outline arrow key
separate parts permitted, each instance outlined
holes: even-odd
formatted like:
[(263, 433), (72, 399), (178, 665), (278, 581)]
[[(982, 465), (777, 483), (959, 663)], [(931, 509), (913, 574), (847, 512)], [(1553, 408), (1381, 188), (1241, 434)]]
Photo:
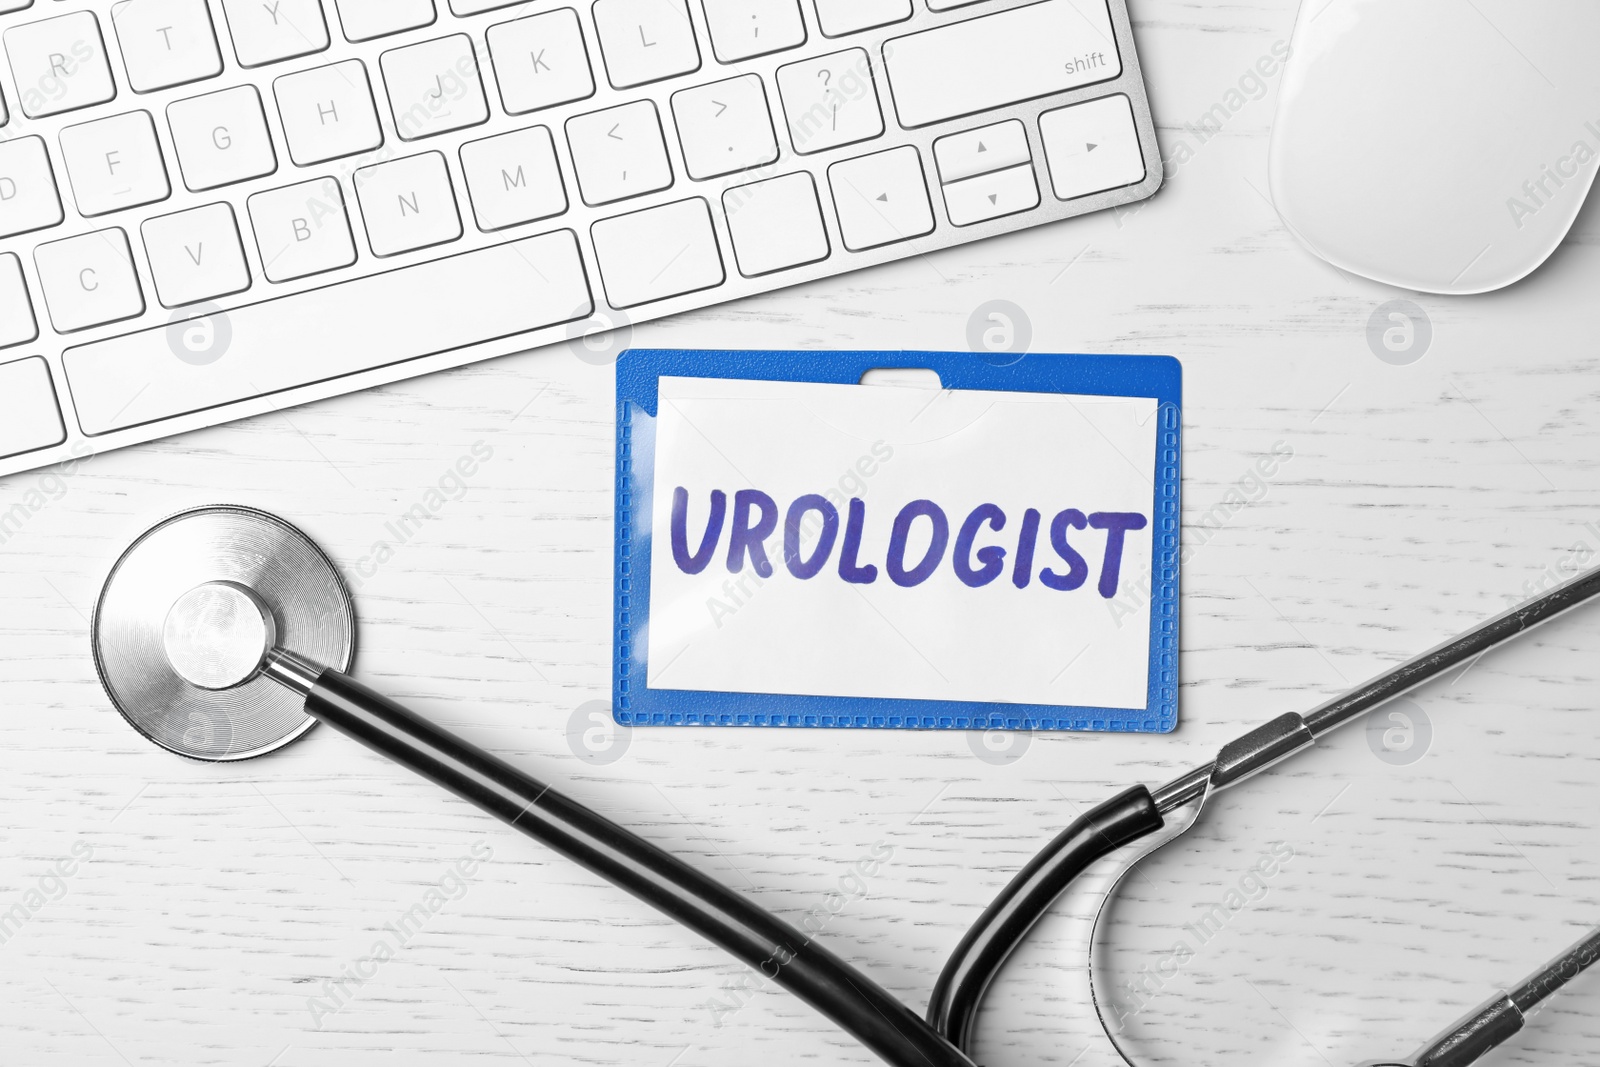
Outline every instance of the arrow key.
[(956, 226), (965, 226), (1031, 209), (1039, 205), (1040, 197), (1032, 163), (1025, 163), (1002, 170), (947, 183), (942, 188), (950, 221)]
[(1054, 194), (1064, 200), (1143, 182), (1147, 172), (1129, 99), (1123, 94), (1115, 94), (1043, 113), (1038, 121)]
[(1029, 162), (1031, 158), (1026, 132), (1020, 120), (1010, 120), (1003, 122), (941, 137), (934, 142), (934, 152), (941, 182), (949, 183), (981, 174), (986, 174)]
[(922, 236), (932, 232), (935, 226), (919, 153), (915, 147), (909, 145), (833, 164), (827, 173), (837, 210), (843, 244), (851, 251), (860, 251)]

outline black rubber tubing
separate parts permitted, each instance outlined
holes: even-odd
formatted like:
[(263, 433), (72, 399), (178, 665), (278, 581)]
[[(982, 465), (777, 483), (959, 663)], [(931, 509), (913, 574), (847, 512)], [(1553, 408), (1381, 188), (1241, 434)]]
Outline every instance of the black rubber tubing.
[(995, 898), (958, 945), (936, 983), (928, 1011), (927, 1021), (961, 1051), (971, 1055), (978, 1009), (986, 991), (1008, 957), (1078, 875), (1094, 862), (1122, 845), (1160, 829), (1164, 822), (1147, 788), (1141, 784), (1120, 793), (1069, 825), (1030, 861)]
[(305, 701), (308, 714), (425, 777), (628, 892), (713, 942), (820, 1011), (894, 1067), (975, 1067), (971, 1060), (929, 1024), (858, 970), (782, 920), (642, 838), (338, 672), (324, 672)]

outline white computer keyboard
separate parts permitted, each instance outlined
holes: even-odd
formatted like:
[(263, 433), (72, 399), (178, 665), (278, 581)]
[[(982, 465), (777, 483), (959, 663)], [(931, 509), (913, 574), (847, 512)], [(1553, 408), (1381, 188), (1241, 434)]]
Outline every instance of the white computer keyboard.
[(788, 285), (1140, 199), (1160, 186), (1158, 151), (1124, 0), (539, 0), (0, 0), (0, 475)]

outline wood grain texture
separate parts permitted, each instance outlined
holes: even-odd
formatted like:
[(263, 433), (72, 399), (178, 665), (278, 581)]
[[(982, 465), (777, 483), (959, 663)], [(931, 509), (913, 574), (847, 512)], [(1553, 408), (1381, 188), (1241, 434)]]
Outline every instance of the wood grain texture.
[[(824, 928), (825, 941), (920, 1009), (942, 963), (980, 907), (1045, 838), (1116, 788), (1165, 780), (1272, 714), (1303, 709), (1502, 608), (1582, 541), (1600, 550), (1600, 304), (1600, 219), (1589, 209), (1550, 264), (1510, 291), (1465, 300), (1418, 296), (1435, 333), (1424, 359), (1402, 368), (1375, 359), (1364, 334), (1372, 309), (1401, 293), (1336, 272), (1300, 249), (1264, 195), (1275, 84), (1201, 144), (1189, 127), (1293, 26), (1292, 0), (1216, 4), (1134, 0), (1134, 14), (1164, 148), (1195, 148), (1153, 202), (1118, 217), (1106, 213), (636, 329), (632, 341), (650, 346), (964, 348), (970, 312), (999, 297), (1027, 310), (1036, 350), (1174, 353), (1187, 373), (1181, 727), (1174, 736), (1036, 736), (1013, 763), (983, 762), (961, 732), (635, 730), (621, 760), (592, 767), (568, 745), (573, 711), (609, 692), (614, 374), (558, 347), (88, 459), (61, 485), (31, 473), (0, 481), (0, 511), (36, 487), (56, 498), (0, 548), (0, 912), (38, 890), (44, 903), (0, 948), (0, 1062), (7, 1064), (361, 1065), (556, 1062), (650, 1067), (872, 1062), (816, 1014), (638, 903), (326, 730), (270, 758), (228, 767), (185, 762), (144, 742), (107, 706), (88, 655), (87, 618), (107, 567), (135, 534), (168, 512), (209, 502), (245, 502), (299, 522), (349, 573), (359, 609), (359, 677), (596, 806), (795, 920), (827, 899), (853, 862), (884, 842), (892, 859)], [(1595, 802), (1600, 613), (1590, 608), (1414, 696), (1432, 730), (1425, 756), (1405, 766), (1379, 760), (1362, 725), (1227, 795), (1196, 833), (1144, 864), (1119, 907), (1104, 960), (1114, 984), (1162, 973), (1125, 1035), (1149, 1063), (1342, 1065), (1408, 1051), (1501, 985), (1514, 982), (1600, 918)], [(1100, 1066), (1118, 1062), (1079, 1001), (1085, 965), (1067, 909), (1047, 920), (995, 987), (981, 1023), (983, 1063)], [(1600, 1062), (1600, 977), (1577, 982), (1492, 1063)], [(371, 545), (477, 441), (494, 449), (466, 490), (370, 575)], [(433, 889), (447, 900), (330, 1014), (315, 1004)], [(1235, 890), (1275, 841), (1294, 853), (1204, 945), (1185, 931)], [(1294, 456), (1239, 509), (1214, 509), (1280, 441)], [(451, 866), (475, 848), (493, 853), (462, 883)], [(58, 883), (50, 870), (77, 847), (93, 855)], [(1161, 971), (1185, 937), (1193, 956)]]

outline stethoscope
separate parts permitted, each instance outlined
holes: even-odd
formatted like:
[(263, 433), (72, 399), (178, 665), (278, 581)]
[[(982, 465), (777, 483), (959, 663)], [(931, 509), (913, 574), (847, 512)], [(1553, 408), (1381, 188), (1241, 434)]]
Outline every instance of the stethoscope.
[[(1136, 785), (1069, 825), (1017, 874), (964, 937), (936, 983), (926, 1020), (814, 939), (644, 839), (351, 679), (355, 611), (338, 569), (304, 533), (275, 516), (245, 507), (213, 506), (181, 512), (143, 533), (115, 563), (96, 604), (91, 641), (100, 679), (117, 710), (145, 736), (175, 753), (201, 760), (237, 760), (263, 755), (296, 740), (319, 721), (413, 770), (681, 922), (822, 1012), (894, 1067), (971, 1067), (977, 1007), (1005, 960), (1077, 877), (1111, 852), (1166, 828), (1177, 832), (1134, 856), (1102, 893), (1089, 950), (1118, 888), (1137, 863), (1194, 826), (1212, 796), (1313, 745), (1318, 737), (1600, 593), (1600, 568), (1587, 572), (1313, 710), (1277, 718), (1226, 745), (1213, 760), (1154, 790)], [(1531, 1010), (1600, 957), (1598, 929), (1514, 989), (1499, 993), (1406, 1060), (1373, 1061), (1388, 1067), (1465, 1067), (1521, 1029)], [(1134, 1062), (1093, 989), (1101, 1024), (1125, 1061)]]

